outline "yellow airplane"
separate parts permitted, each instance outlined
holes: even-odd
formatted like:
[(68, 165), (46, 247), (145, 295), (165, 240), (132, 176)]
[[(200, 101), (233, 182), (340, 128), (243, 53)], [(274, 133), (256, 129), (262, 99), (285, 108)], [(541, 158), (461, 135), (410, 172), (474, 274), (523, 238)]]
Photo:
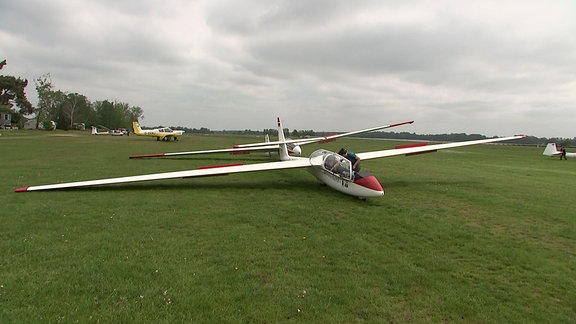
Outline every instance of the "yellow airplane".
[(178, 136), (181, 136), (185, 131), (174, 130), (167, 128), (162, 128), (146, 130), (141, 129), (140, 125), (136, 120), (132, 123), (134, 135), (143, 136), (148, 136), (155, 137), (158, 141), (162, 140), (163, 141), (170, 141), (172, 138), (174, 141), (178, 141)]

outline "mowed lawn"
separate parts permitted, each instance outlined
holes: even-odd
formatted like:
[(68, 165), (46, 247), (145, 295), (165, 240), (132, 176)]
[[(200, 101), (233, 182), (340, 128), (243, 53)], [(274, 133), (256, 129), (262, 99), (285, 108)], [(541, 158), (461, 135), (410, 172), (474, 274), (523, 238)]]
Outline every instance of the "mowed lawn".
[[(243, 162), (258, 163), (274, 160), (262, 155), (217, 155), (156, 159), (129, 160), (128, 155), (229, 147), (234, 144), (261, 141), (256, 137), (206, 136), (185, 134), (179, 142), (158, 142), (151, 138), (94, 136), (88, 132), (0, 131), (0, 207), (0, 323), (64, 322), (310, 322), (333, 323), (373, 322), (576, 323), (576, 212), (573, 207), (576, 191), (576, 160), (561, 161), (542, 156), (543, 148), (496, 145), (474, 146), (428, 154), (364, 161), (362, 167), (376, 175), (386, 189), (386, 196), (363, 201), (323, 187), (305, 170), (273, 171), (194, 179), (179, 179), (70, 190), (14, 193), (16, 187), (190, 169), (200, 166)], [(321, 145), (313, 144), (303, 147), (306, 156), (319, 147), (335, 150), (343, 146), (357, 152), (392, 148), (402, 142), (348, 139)]]

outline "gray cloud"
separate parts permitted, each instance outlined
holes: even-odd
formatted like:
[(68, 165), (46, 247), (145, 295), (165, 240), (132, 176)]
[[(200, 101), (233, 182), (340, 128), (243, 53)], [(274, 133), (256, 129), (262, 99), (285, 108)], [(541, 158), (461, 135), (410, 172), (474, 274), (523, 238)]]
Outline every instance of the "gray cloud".
[[(285, 118), (285, 127), (322, 130), (346, 130), (411, 119), (417, 122), (405, 130), (428, 133), (461, 132), (501, 135), (524, 133), (533, 135), (575, 137), (570, 127), (575, 117), (576, 49), (575, 23), (571, 17), (576, 5), (570, 0), (550, 2), (537, 0), (501, 2), (493, 1), (405, 1), (242, 1), (80, 1), (76, 2), (23, 0), (3, 4), (0, 13), (0, 51), (8, 60), (5, 73), (33, 79), (50, 72), (58, 89), (86, 94), (91, 100), (113, 99), (127, 102), (144, 108), (147, 124), (182, 125), (217, 129), (246, 128), (259, 129), (273, 127), (276, 115)], [(27, 95), (33, 99), (35, 92), (31, 86)]]

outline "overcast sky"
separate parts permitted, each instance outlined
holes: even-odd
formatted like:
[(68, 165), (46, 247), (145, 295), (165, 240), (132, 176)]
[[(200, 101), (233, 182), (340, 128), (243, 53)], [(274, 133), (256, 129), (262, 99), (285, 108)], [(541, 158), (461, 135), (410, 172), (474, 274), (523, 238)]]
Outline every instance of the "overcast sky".
[(33, 80), (49, 73), (57, 90), (83, 94), (91, 100), (117, 100), (144, 109), (143, 125), (206, 127), (214, 130), (274, 128), (276, 116), (281, 116), (285, 128), (322, 131), (347, 131), (415, 119), (415, 124), (392, 130), (422, 133), (476, 133), (492, 136), (525, 134), (542, 137), (576, 137), (576, 0), (432, 0), (426, 1), (344, 0), (199, 0), (19, 0), (0, 3), (0, 60), (6, 58), (8, 63), (0, 73), (28, 79), (27, 96), (34, 105), (38, 101)]

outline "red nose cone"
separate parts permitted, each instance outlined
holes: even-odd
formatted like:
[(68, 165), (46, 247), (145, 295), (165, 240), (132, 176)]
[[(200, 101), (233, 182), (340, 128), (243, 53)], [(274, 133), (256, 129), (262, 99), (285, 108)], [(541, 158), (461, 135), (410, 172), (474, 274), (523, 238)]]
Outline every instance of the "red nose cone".
[(377, 191), (383, 192), (383, 189), (381, 185), (377, 179), (373, 176), (368, 176), (360, 178), (354, 181), (354, 183), (372, 190)]

